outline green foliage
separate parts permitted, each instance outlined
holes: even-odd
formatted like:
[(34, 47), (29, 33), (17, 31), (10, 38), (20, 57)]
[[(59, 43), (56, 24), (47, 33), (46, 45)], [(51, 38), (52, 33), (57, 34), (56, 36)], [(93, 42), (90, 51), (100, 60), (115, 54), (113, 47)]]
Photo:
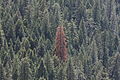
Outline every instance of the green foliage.
[(0, 62), (0, 80), (5, 80), (5, 75), (3, 67), (3, 66)]
[[(119, 56), (120, 50), (120, 0), (0, 0), (0, 80), (119, 80), (120, 78), (120, 54)], [(58, 57), (54, 55), (55, 51), (55, 38), (56, 28), (61, 25), (64, 26), (64, 31), (66, 35), (66, 40), (65, 41), (67, 44), (66, 48), (68, 48), (68, 58), (63, 63)]]
[(100, 23), (100, 2), (99, 1), (101, 0), (95, 0), (95, 3), (93, 11), (93, 17), (94, 21), (98, 24)]
[(52, 58), (48, 52), (45, 57), (45, 64), (47, 69), (48, 75), (48, 79), (51, 80), (55, 80), (55, 76), (54, 63)]
[(23, 58), (20, 66), (20, 71), (18, 72), (20, 72), (18, 80), (32, 80), (31, 76), (31, 72), (30, 68), (29, 59), (27, 58)]
[(12, 79), (14, 80), (18, 80), (18, 76), (20, 75), (18, 73), (19, 69), (18, 71), (19, 65), (19, 60), (17, 56), (15, 56), (13, 64), (12, 75)]
[(72, 59), (70, 59), (67, 66), (67, 80), (76, 80), (75, 77), (76, 79), (75, 75), (75, 72), (74, 67), (72, 61)]
[(0, 23), (0, 48), (4, 46), (4, 37), (5, 39), (4, 35), (5, 37), (4, 33), (2, 29), (2, 25)]
[(44, 63), (43, 59), (42, 59), (40, 64), (36, 72), (36, 77), (38, 80), (41, 76), (42, 77), (46, 79), (48, 78), (48, 73), (46, 69), (46, 67)]
[(57, 79), (58, 80), (67, 80), (66, 76), (66, 72), (64, 66), (63, 66), (61, 67), (60, 68), (58, 72)]

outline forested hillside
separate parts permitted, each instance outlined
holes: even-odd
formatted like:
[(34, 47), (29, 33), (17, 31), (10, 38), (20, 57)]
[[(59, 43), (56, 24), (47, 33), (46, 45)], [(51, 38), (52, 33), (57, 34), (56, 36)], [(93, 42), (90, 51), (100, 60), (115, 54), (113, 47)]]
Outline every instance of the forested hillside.
[(0, 80), (120, 80), (120, 0), (0, 0)]

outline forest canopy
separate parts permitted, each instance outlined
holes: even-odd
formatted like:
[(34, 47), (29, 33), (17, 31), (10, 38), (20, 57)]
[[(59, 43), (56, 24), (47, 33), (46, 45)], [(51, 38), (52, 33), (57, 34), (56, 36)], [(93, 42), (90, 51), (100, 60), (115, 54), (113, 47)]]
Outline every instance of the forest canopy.
[(0, 80), (120, 80), (120, 0), (0, 0)]

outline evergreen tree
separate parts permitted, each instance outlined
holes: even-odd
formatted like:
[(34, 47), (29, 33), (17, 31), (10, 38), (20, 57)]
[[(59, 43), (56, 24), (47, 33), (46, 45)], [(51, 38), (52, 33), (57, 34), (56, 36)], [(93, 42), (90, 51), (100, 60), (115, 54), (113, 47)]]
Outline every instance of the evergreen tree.
[(79, 43), (80, 45), (84, 43), (86, 44), (87, 42), (87, 35), (85, 23), (83, 19), (80, 21), (79, 29), (78, 27), (79, 31), (78, 30), (79, 38)]
[(13, 64), (12, 75), (12, 79), (14, 80), (18, 80), (18, 75), (19, 77), (18, 73), (19, 69), (18, 71), (19, 65), (19, 63), (18, 56), (15, 56)]
[(46, 79), (48, 79), (48, 73), (45, 65), (43, 59), (42, 59), (40, 64), (36, 72), (36, 79), (40, 79), (38, 78), (42, 77)]
[(92, 63), (91, 56), (86, 57), (89, 59), (86, 59), (83, 65), (84, 65), (84, 72), (86, 76), (87, 74), (87, 78), (86, 79), (92, 80), (92, 76), (91, 78), (92, 74), (92, 68), (91, 70), (92, 66)]
[(95, 3), (93, 11), (93, 17), (94, 21), (98, 24), (100, 23), (100, 2), (99, 1), (101, 0), (95, 0)]
[(45, 9), (43, 13), (43, 17), (44, 16), (42, 20), (42, 25), (41, 23), (42, 29), (40, 29), (44, 31), (42, 31), (45, 36), (46, 40), (47, 38), (51, 40), (51, 38), (50, 27), (51, 27), (49, 19), (49, 14), (48, 9)]
[(109, 76), (106, 70), (106, 68), (103, 68), (103, 70), (101, 74), (101, 80), (112, 80), (108, 78), (110, 77)]
[(8, 59), (9, 60), (6, 64), (5, 68), (5, 72), (6, 80), (12, 80), (12, 65), (11, 64), (13, 63), (9, 62), (12, 60)]
[(67, 80), (76, 80), (75, 72), (74, 67), (72, 61), (72, 59), (70, 59), (67, 66)]
[(19, 40), (22, 41), (22, 38), (25, 37), (24, 27), (23, 29), (24, 26), (23, 23), (19, 18), (16, 23), (16, 27), (15, 30), (16, 34), (16, 38), (17, 38), (21, 39)]
[(93, 64), (97, 62), (98, 62), (98, 50), (95, 39), (93, 40), (91, 46), (92, 44), (91, 49), (92, 47), (91, 51), (92, 61)]
[(106, 68), (108, 68), (108, 55), (107, 42), (107, 31), (104, 31), (103, 34), (102, 38), (104, 38), (102, 40), (103, 44), (102, 42), (103, 54), (103, 66)]
[(55, 21), (53, 22), (57, 24), (53, 26), (59, 26), (60, 24), (61, 17), (60, 10), (60, 5), (57, 3), (56, 3), (53, 5), (54, 9), (54, 15), (53, 13), (54, 17), (53, 20)]
[(48, 52), (45, 57), (45, 64), (47, 69), (48, 75), (48, 79), (50, 80), (54, 80), (55, 79), (55, 75), (54, 64), (53, 60)]
[(86, 7), (84, 5), (83, 1), (80, 1), (78, 7), (75, 12), (75, 14), (77, 22), (77, 26), (81, 25), (80, 24), (80, 20), (81, 21), (83, 17), (85, 21), (86, 19)]
[(2, 29), (2, 25), (0, 23), (0, 50), (4, 45), (4, 41), (5, 37), (4, 33)]
[(120, 79), (120, 73), (119, 75), (120, 71), (120, 67), (119, 69), (120, 61), (119, 63), (120, 58), (118, 57), (120, 57), (119, 53), (116, 53), (116, 54), (111, 65), (113, 65), (111, 71), (110, 69), (111, 74), (110, 75), (112, 78), (113, 79), (117, 80)]
[(19, 73), (20, 72), (18, 80), (32, 80), (31, 76), (31, 72), (30, 68), (29, 59), (27, 58), (23, 58), (21, 64), (20, 69)]
[(67, 80), (65, 71), (65, 67), (63, 66), (61, 66), (58, 73), (57, 78), (57, 80)]
[(21, 47), (21, 43), (19, 38), (17, 38), (15, 42), (14, 49), (16, 54), (20, 49)]
[(65, 35), (63, 26), (61, 26), (57, 28), (56, 36), (55, 47), (55, 55), (59, 57), (61, 60), (65, 61), (66, 60), (68, 55), (67, 50), (66, 46), (67, 48), (66, 36)]
[(28, 38), (23, 38), (23, 40), (21, 44), (21, 47), (24, 47), (26, 51), (30, 48), (30, 44)]
[(4, 69), (2, 64), (0, 62), (0, 80), (5, 80), (5, 74)]
[[(38, 45), (37, 49), (36, 47), (37, 52), (37, 56), (40, 57), (44, 57), (45, 53), (45, 47), (44, 38), (42, 36), (39, 40)], [(41, 44), (41, 42), (42, 42), (42, 43)]]
[[(57, 26), (61, 25), (62, 24), (61, 13), (61, 8), (59, 4), (58, 3), (54, 3), (52, 6), (52, 9), (50, 13), (50, 19), (52, 28), (49, 30), (53, 33), (50, 35), (55, 36), (55, 34)], [(54, 36), (54, 38), (55, 38), (55, 37)]]

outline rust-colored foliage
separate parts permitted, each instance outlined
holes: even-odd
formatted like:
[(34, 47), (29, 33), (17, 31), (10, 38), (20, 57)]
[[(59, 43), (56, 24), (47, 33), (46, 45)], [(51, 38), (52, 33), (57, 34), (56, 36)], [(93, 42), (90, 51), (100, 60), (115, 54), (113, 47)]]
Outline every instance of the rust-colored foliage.
[(67, 48), (67, 44), (66, 40), (67, 42), (66, 37), (64, 31), (64, 30), (63, 26), (58, 26), (60, 27), (57, 27), (56, 37), (55, 44), (55, 55), (59, 57), (59, 59), (64, 60), (62, 61), (66, 61), (66, 60), (68, 56)]

